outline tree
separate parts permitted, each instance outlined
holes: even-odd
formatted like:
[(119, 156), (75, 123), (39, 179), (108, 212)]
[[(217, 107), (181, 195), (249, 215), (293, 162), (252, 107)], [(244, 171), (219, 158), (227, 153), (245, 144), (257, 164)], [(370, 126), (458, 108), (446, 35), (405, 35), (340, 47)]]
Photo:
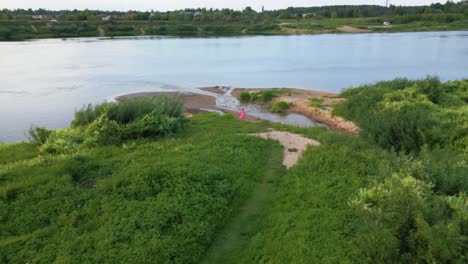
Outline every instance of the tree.
[(331, 17), (332, 19), (336, 19), (337, 18), (337, 14), (335, 11), (331, 13)]

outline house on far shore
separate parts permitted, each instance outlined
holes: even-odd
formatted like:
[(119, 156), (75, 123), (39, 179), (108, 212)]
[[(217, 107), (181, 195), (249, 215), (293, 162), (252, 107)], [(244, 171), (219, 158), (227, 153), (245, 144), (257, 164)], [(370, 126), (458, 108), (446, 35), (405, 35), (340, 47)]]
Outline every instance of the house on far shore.
[(111, 20), (111, 16), (109, 15), (105, 16), (100, 19), (103, 21), (107, 21)]
[(388, 21), (384, 21), (383, 24), (385, 26), (389, 26), (392, 24)]
[(52, 23), (56, 23), (59, 22), (55, 19), (51, 19), (50, 22)]
[(31, 18), (33, 19), (37, 19), (38, 20), (43, 19), (43, 16), (41, 15), (32, 15)]

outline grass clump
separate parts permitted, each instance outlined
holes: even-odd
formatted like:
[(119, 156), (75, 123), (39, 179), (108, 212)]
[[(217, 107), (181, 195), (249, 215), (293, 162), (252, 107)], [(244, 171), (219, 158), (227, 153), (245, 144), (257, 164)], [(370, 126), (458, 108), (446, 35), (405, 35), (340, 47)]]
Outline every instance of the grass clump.
[(324, 99), (320, 97), (321, 98), (315, 97), (311, 97), (310, 99), (309, 97), (310, 105), (311, 106), (317, 108), (323, 109), (324, 108), (324, 104), (323, 106)]
[(276, 101), (278, 102), (273, 103), (271, 107), (270, 106), (270, 111), (274, 113), (282, 113), (286, 111), (286, 110), (290, 108), (290, 104), (286, 102), (282, 101)]
[(45, 143), (49, 137), (51, 135), (52, 131), (45, 128), (46, 127), (41, 127), (33, 126), (28, 130), (29, 138), (30, 142), (41, 145)]
[(63, 153), (77, 150), (84, 147), (90, 147), (98, 145), (115, 144), (119, 144), (125, 141), (134, 139), (151, 137), (158, 138), (175, 135), (182, 127), (185, 119), (183, 116), (183, 106), (181, 100), (175, 97), (161, 96), (160, 97), (142, 98), (136, 98), (114, 103), (105, 103), (94, 106), (89, 105), (76, 112), (75, 117), (71, 124), (71, 127), (54, 131), (45, 143), (41, 148), (42, 151), (50, 153)]
[(292, 94), (291, 89), (281, 88), (277, 88), (273, 89), (266, 89), (253, 92), (249, 92), (245, 91), (240, 92), (238, 98), (243, 102), (258, 102), (263, 104), (267, 104), (269, 103), (275, 98), (286, 94), (290, 96)]
[(251, 94), (249, 92), (243, 91), (239, 93), (239, 99), (240, 101), (245, 103), (246, 102), (250, 102), (251, 98)]

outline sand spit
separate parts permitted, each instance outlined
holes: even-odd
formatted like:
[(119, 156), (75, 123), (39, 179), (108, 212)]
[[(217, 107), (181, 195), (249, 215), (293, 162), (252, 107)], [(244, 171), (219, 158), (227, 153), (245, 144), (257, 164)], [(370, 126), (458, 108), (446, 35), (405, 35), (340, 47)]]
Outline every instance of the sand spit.
[[(290, 89), (291, 93), (289, 94), (285, 94), (279, 97), (273, 99), (273, 103), (279, 101), (284, 101), (290, 103), (291, 107), (288, 112), (304, 115), (317, 122), (324, 124), (333, 129), (347, 134), (354, 135), (358, 134), (360, 130), (358, 126), (352, 122), (341, 117), (332, 115), (333, 106), (346, 100), (346, 99), (338, 97), (338, 94), (327, 92), (310, 90), (296, 89)], [(244, 89), (238, 88), (233, 91), (233, 95), (238, 98), (239, 92), (244, 91), (253, 92), (263, 90), (261, 89), (252, 88)], [(312, 106), (311, 98), (315, 98), (320, 102), (320, 106)]]
[(269, 132), (250, 134), (259, 138), (278, 140), (284, 148), (283, 164), (288, 169), (295, 165), (299, 160), (303, 153), (309, 145), (315, 146), (319, 146), (320, 144), (319, 142), (299, 135), (288, 132), (278, 131), (269, 131)]

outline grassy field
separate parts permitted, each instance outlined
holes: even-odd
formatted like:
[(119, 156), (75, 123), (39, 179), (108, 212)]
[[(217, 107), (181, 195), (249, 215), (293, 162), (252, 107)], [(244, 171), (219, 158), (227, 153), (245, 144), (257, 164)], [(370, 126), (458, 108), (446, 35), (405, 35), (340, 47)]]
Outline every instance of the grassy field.
[[(242, 122), (229, 115), (206, 113), (186, 119), (181, 115), (179, 102), (159, 99), (106, 104), (81, 110), (70, 128), (55, 131), (31, 143), (0, 145), (0, 260), (5, 263), (32, 262), (181, 263), (465, 263), (467, 258), (468, 222), (467, 174), (467, 118), (468, 88), (466, 80), (444, 83), (432, 78), (418, 81), (398, 80), (350, 89), (342, 93), (349, 100), (336, 108), (336, 113), (355, 121), (364, 129), (360, 136), (348, 136), (321, 128), (299, 128), (265, 122)], [(321, 142), (320, 147), (309, 148), (299, 163), (288, 171), (281, 165), (282, 149), (278, 142), (251, 137), (249, 133), (264, 131), (270, 128), (298, 133)]]
[[(0, 40), (19, 40), (49, 38), (92, 37), (141, 36), (159, 35), (164, 36), (193, 36), (198, 37), (221, 36), (262, 35), (320, 34), (325, 33), (345, 33), (342, 27), (347, 26), (370, 32), (399, 32), (424, 31), (468, 30), (468, 19), (464, 18), (452, 21), (422, 20), (408, 21), (391, 17), (380, 17), (378, 18), (349, 18), (327, 19), (287, 19), (253, 23), (239, 22), (195, 22), (173, 21), (110, 21), (60, 21), (53, 23), (46, 21), (0, 21)], [(387, 20), (393, 24), (389, 27), (382, 27), (382, 23)]]

